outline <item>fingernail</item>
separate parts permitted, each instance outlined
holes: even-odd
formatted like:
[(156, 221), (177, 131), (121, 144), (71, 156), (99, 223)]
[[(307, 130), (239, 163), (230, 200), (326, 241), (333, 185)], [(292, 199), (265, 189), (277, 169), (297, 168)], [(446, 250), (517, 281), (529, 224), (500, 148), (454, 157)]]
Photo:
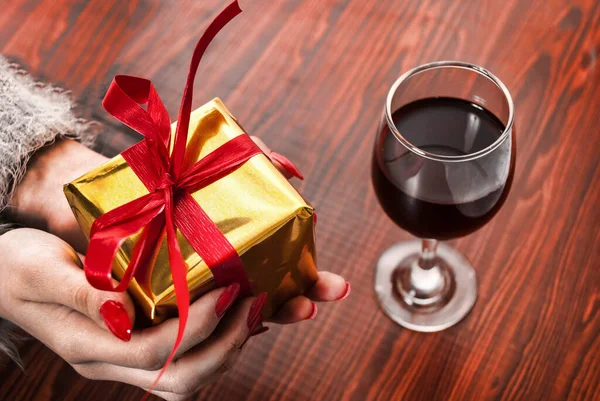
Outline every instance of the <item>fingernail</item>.
[(317, 215), (316, 211), (313, 212), (313, 217), (314, 223), (316, 226), (317, 222)]
[(248, 316), (247, 321), (247, 325), (250, 333), (252, 333), (256, 328), (262, 321), (262, 309), (266, 301), (267, 294), (264, 292), (259, 294), (252, 304)]
[(261, 323), (259, 323), (252, 332), (250, 332), (242, 344), (241, 347), (243, 347), (251, 337), (256, 336), (265, 332), (269, 330), (269, 327), (264, 326), (263, 327)]
[(271, 152), (270, 155), (271, 158), (281, 164), (284, 169), (290, 174), (298, 179), (303, 180), (304, 178), (302, 174), (299, 170), (289, 159), (284, 156), (280, 154), (275, 152)]
[(349, 282), (346, 282), (346, 288), (344, 293), (343, 294), (338, 300), (342, 300), (346, 298), (350, 295), (351, 290), (351, 286)]
[(262, 326), (254, 330), (250, 335), (250, 337), (259, 335), (260, 334), (267, 332), (269, 329), (270, 328), (266, 326)]
[(315, 319), (318, 313), (318, 308), (316, 303), (312, 303), (313, 307), (313, 309), (311, 315), (305, 320), (311, 320)]
[(118, 338), (126, 342), (131, 339), (132, 329), (131, 321), (123, 304), (113, 300), (105, 301), (100, 308), (100, 313), (103, 320), (109, 330)]
[(221, 318), (225, 313), (232, 305), (235, 301), (239, 295), (240, 287), (239, 283), (233, 283), (226, 287), (226, 288), (219, 297), (216, 302), (215, 308), (215, 312), (218, 318)]

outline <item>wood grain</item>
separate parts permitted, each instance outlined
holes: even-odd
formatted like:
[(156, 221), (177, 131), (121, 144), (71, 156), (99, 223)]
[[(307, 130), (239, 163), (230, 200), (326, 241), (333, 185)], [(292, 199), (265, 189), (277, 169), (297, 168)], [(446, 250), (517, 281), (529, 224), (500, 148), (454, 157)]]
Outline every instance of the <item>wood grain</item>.
[[(318, 236), (320, 269), (341, 273), (354, 285), (352, 295), (342, 302), (322, 306), (317, 320), (290, 327), (273, 326), (270, 332), (249, 341), (235, 369), (197, 395), (197, 400), (343, 400), (347, 401), (428, 400), (600, 400), (600, 112), (600, 3), (596, 0), (462, 0), (304, 0), (257, 0), (243, 6), (246, 11), (216, 39), (203, 62), (194, 94), (196, 107), (215, 96), (221, 97), (247, 130), (296, 162), (308, 179), (298, 187), (319, 210)], [(512, 191), (501, 212), (481, 231), (453, 243), (476, 265), (480, 296), (471, 314), (463, 322), (439, 334), (412, 333), (390, 322), (377, 307), (372, 291), (373, 267), (380, 253), (394, 242), (410, 238), (383, 215), (371, 190), (369, 164), (372, 142), (387, 90), (400, 73), (423, 62), (455, 58), (486, 66), (506, 83), (515, 101), (519, 155)], [(191, 52), (200, 32), (227, 0), (182, 1), (138, 0), (4, 0), (0, 17), (0, 48), (3, 54), (27, 67), (35, 76), (72, 90), (85, 116), (102, 121), (106, 127), (99, 150), (113, 155), (139, 139), (107, 117), (99, 102), (115, 72), (151, 77), (173, 117), (177, 111)], [(20, 347), (25, 373), (12, 363), (0, 368), (0, 400), (138, 400), (144, 392), (123, 384), (87, 381), (39, 342), (30, 339)]]

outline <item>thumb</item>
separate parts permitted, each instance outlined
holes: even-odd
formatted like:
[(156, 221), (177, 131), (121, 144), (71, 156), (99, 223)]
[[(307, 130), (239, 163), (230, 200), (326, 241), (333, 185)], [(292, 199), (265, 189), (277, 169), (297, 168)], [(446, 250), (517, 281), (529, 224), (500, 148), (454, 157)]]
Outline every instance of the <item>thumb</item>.
[(21, 258), (21, 265), (27, 272), (26, 279), (22, 285), (26, 287), (27, 300), (42, 303), (51, 303), (63, 305), (88, 317), (101, 327), (109, 330), (116, 336), (125, 341), (129, 341), (135, 317), (135, 311), (132, 300), (126, 292), (121, 293), (97, 290), (88, 283), (82, 268), (83, 264), (78, 254), (67, 243), (52, 235), (34, 230), (29, 230), (29, 239), (35, 243), (35, 257)]
[[(126, 292), (121, 292), (101, 291), (91, 286), (85, 277), (85, 273), (81, 268), (81, 261), (76, 264), (72, 264), (68, 267), (65, 266), (64, 286), (68, 289), (63, 296), (60, 296), (56, 301), (85, 315), (102, 327), (106, 328), (112, 332), (115, 336), (124, 341), (129, 341), (131, 337), (132, 329), (135, 318), (135, 310), (132, 300)], [(82, 262), (84, 257), (79, 255)], [(115, 285), (118, 283), (113, 279)]]
[[(126, 292), (114, 292), (97, 290), (90, 285), (86, 280), (87, 287), (79, 289), (82, 293), (80, 297), (85, 298), (73, 302), (74, 309), (79, 310), (77, 305), (84, 305), (83, 307), (87, 312), (82, 312), (101, 326), (109, 329), (115, 336), (124, 341), (129, 341), (131, 337), (132, 329), (135, 318), (135, 309), (132, 301)], [(85, 256), (78, 253), (81, 264), (85, 263)], [(113, 279), (113, 284), (115, 287), (118, 283)], [(80, 269), (78, 270), (83, 273), (85, 278), (85, 273)]]

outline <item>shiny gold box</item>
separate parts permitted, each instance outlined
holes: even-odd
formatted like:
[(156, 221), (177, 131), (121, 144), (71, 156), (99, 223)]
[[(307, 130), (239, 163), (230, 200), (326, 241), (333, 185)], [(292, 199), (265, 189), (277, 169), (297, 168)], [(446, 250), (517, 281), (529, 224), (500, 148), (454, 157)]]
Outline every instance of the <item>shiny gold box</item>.
[[(192, 193), (193, 197), (216, 224), (240, 255), (254, 294), (268, 292), (268, 297), (262, 313), (266, 317), (274, 313), (283, 302), (306, 291), (317, 279), (313, 209), (271, 163), (264, 154), (256, 155), (234, 172), (202, 189)], [(64, 192), (80, 226), (88, 238), (93, 221), (106, 212), (147, 194), (147, 189), (120, 155), (63, 187)], [(215, 99), (191, 113), (186, 162), (195, 162), (236, 136), (246, 134), (219, 98)], [(134, 280), (129, 287), (129, 292), (144, 315), (154, 324), (177, 314), (177, 310), (169, 264), (166, 242), (163, 238), (149, 282), (141, 283)], [(212, 272), (178, 231), (178, 239), (183, 257), (188, 267), (187, 279), (192, 301), (215, 287)], [(133, 246), (137, 238), (137, 234), (128, 238), (119, 251), (113, 265), (113, 275), (117, 280), (121, 278), (129, 262)]]

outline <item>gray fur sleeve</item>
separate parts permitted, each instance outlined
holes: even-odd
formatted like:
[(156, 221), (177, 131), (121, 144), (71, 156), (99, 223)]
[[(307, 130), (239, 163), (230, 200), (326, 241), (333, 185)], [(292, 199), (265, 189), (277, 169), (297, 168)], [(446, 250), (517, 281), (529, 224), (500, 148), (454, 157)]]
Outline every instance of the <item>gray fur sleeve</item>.
[(17, 185), (24, 175), (27, 164), (32, 154), (42, 147), (52, 142), (58, 137), (76, 139), (89, 146), (93, 144), (97, 124), (86, 122), (73, 114), (73, 104), (67, 92), (55, 87), (36, 82), (24, 71), (9, 62), (0, 54), (0, 234), (11, 228), (10, 223), (2, 219), (2, 212), (6, 207)]

